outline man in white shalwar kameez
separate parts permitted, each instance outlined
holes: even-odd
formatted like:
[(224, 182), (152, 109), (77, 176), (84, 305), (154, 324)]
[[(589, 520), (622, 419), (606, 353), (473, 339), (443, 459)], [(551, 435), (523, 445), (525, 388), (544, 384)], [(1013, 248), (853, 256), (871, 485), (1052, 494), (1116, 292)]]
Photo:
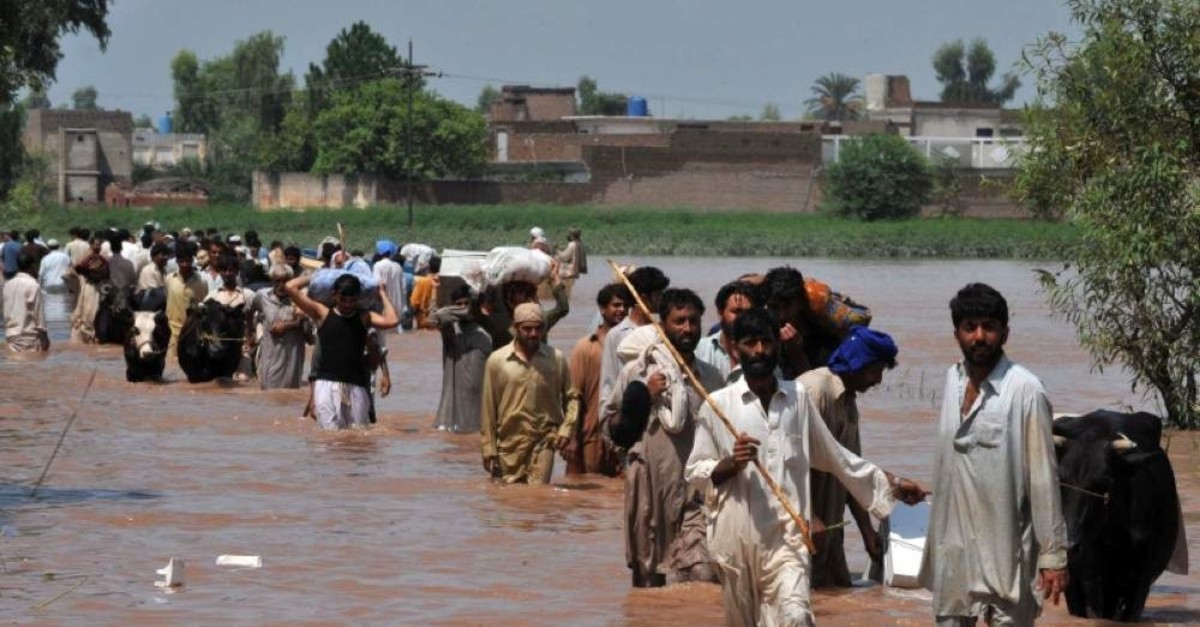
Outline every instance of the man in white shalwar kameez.
[(757, 469), (747, 467), (756, 456), (804, 518), (809, 519), (811, 509), (809, 496), (810, 468), (833, 474), (868, 511), (880, 518), (889, 515), (897, 498), (911, 504), (922, 500), (926, 492), (909, 480), (896, 478), (841, 447), (830, 433), (802, 385), (776, 376), (779, 341), (778, 325), (766, 310), (756, 309), (740, 315), (733, 325), (733, 338), (744, 377), (711, 396), (739, 433), (735, 438), (707, 404), (700, 412), (695, 441), (686, 469), (687, 478), (705, 491), (709, 516), (709, 550), (719, 566), (727, 624), (740, 626), (811, 625), (814, 621), (810, 605), (810, 556), (797, 530)]
[(1052, 409), (1041, 384), (1033, 374), (1005, 357), (1003, 347), (1008, 335), (1008, 307), (1002, 295), (989, 286), (977, 283), (964, 287), (950, 303), (955, 335), (965, 359), (949, 368), (934, 457), (934, 495), (920, 582), (933, 592), (933, 609), (938, 625), (975, 625), (978, 618), (990, 625), (1031, 625), (1040, 612), (1042, 598), (1052, 598), (1055, 605), (1067, 584), (1067, 534), (1061, 511), (1059, 482), (1052, 433)]
[(44, 295), (38, 281), (30, 274), (37, 271), (38, 261), (32, 256), (23, 252), (18, 254), (17, 263), (17, 274), (3, 283), (3, 310), (5, 326), (5, 339), (10, 350), (14, 352), (46, 352), (49, 347), (49, 338), (44, 313)]
[[(402, 265), (393, 260), (396, 250), (395, 244), (388, 240), (380, 240), (376, 245), (378, 259), (372, 267), (372, 273), (378, 282), (385, 285), (385, 290), (394, 307), (398, 312), (403, 310), (404, 305), (409, 300), (404, 288), (404, 274)], [(402, 333), (401, 327), (397, 326), (389, 333)]]

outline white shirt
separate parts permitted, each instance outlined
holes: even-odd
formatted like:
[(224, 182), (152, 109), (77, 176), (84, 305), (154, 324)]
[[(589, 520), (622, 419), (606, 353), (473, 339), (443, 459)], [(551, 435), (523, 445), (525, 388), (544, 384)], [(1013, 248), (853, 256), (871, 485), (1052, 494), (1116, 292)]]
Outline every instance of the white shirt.
[(725, 381), (731, 381), (730, 376), (734, 369), (731, 358), (722, 344), (723, 330), (720, 330), (715, 334), (701, 338), (695, 351), (695, 357), (715, 367), (721, 374)]
[(138, 277), (137, 288), (138, 291), (164, 287), (166, 274), (164, 270), (159, 269), (154, 263), (150, 263), (140, 270)]
[(1039, 568), (1065, 568), (1067, 561), (1067, 533), (1061, 511), (1059, 482), (1053, 441), (1051, 407), (1040, 381), (1028, 370), (1003, 357), (980, 386), (979, 396), (964, 417), (960, 411), (968, 379), (966, 367), (960, 363), (949, 367), (935, 444), (933, 502), (920, 581), (934, 593), (934, 613), (939, 616), (977, 615), (985, 605), (1040, 603), (1040, 596), (1031, 589)]
[[(403, 311), (403, 307), (407, 300), (404, 288), (404, 275), (402, 266), (388, 258), (382, 258), (372, 267), (372, 272), (377, 281), (385, 287), (387, 296), (397, 313)], [(396, 332), (400, 332), (400, 327), (396, 327)]]
[[(831, 473), (845, 485), (850, 494), (875, 516), (882, 518), (890, 514), (895, 502), (888, 479), (881, 469), (841, 447), (828, 430), (805, 389), (794, 381), (777, 378), (777, 389), (771, 399), (768, 412), (743, 378), (711, 395), (735, 429), (759, 440), (759, 460), (794, 506), (808, 521), (811, 517), (810, 494), (810, 468)], [(759, 542), (776, 545), (786, 537), (781, 533), (786, 523), (788, 543), (799, 544), (799, 534), (760, 473), (751, 465), (716, 487), (711, 484), (712, 471), (720, 460), (731, 456), (736, 437), (725, 427), (709, 405), (705, 404), (699, 413), (694, 444), (686, 468), (686, 477), (707, 495), (710, 549), (718, 558), (724, 549), (742, 542)]]
[(622, 369), (622, 363), (618, 356), (618, 347), (628, 334), (639, 327), (628, 316), (606, 334), (602, 350), (601, 363), (600, 399), (608, 399)]
[(39, 274), (39, 282), (44, 290), (50, 292), (65, 290), (63, 275), (71, 266), (70, 256), (61, 250), (53, 250), (41, 259)]
[(27, 273), (20, 272), (4, 283), (2, 295), (5, 324), (5, 336), (11, 348), (15, 350), (37, 350), (40, 338), (46, 335), (47, 329), (44, 314), (44, 307), (42, 290), (35, 279)]

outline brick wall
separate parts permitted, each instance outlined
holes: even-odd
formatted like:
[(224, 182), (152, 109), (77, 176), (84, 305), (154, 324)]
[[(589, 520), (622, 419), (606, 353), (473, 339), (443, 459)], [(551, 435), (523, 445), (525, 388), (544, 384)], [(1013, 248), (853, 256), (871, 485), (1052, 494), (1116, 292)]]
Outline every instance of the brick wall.
[[(612, 207), (684, 208), (702, 210), (750, 210), (780, 212), (813, 212), (820, 206), (820, 133), (759, 132), (743, 130), (715, 131), (682, 127), (671, 135), (580, 135), (526, 134), (539, 141), (538, 158), (547, 159), (543, 152), (553, 139), (560, 151), (578, 150), (591, 175), (589, 183), (520, 183), (472, 181), (442, 181), (415, 186), (414, 200), (423, 204), (585, 204)], [(406, 202), (404, 182), (362, 177), (354, 185), (337, 177), (320, 177), (303, 174), (256, 174), (254, 198), (258, 207), (354, 206), (353, 199), (366, 199), (368, 203), (401, 203)], [(967, 175), (962, 181), (966, 215), (1016, 215), (1020, 213), (998, 190), (978, 187), (979, 177)], [(510, 161), (520, 149), (520, 142), (509, 139)], [(356, 185), (367, 185), (370, 189), (361, 193)]]
[(255, 171), (252, 175), (252, 202), (256, 208), (287, 208), (324, 207), (328, 208), (361, 207), (388, 201), (380, 198), (377, 193), (377, 177), (369, 175), (348, 176), (344, 175), (315, 175), (307, 173), (286, 173)]

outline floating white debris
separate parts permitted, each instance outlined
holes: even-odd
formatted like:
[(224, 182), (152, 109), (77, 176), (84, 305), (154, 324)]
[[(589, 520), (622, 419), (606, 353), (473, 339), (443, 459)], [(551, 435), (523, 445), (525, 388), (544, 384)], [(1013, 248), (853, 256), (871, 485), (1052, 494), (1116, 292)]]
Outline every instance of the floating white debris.
[(185, 581), (185, 563), (183, 559), (172, 557), (164, 568), (159, 569), (155, 572), (164, 577), (164, 581), (155, 581), (155, 586), (167, 589), (179, 588), (183, 586)]
[(221, 566), (232, 566), (254, 568), (262, 568), (262, 560), (261, 556), (241, 555), (221, 555), (216, 558), (216, 565)]

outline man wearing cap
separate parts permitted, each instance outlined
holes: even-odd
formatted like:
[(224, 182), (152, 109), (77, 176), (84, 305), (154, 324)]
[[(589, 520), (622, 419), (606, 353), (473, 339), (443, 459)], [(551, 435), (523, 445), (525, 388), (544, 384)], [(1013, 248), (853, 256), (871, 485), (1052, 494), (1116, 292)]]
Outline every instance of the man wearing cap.
[(61, 250), (58, 240), (51, 238), (46, 242), (50, 252), (42, 258), (38, 278), (43, 290), (48, 293), (61, 293), (66, 291), (64, 276), (71, 266), (70, 259), (66, 252)]
[[(882, 381), (883, 371), (895, 367), (898, 350), (891, 336), (862, 326), (853, 326), (828, 360), (828, 366), (808, 371), (796, 380), (808, 393), (829, 431), (841, 446), (856, 455), (862, 456), (857, 397)], [(873, 562), (873, 571), (882, 565), (883, 545), (866, 510), (849, 496), (845, 486), (831, 474), (814, 470), (810, 476), (813, 521), (817, 530), (840, 523), (848, 505), (862, 536), (865, 550)], [(813, 588), (832, 587), (852, 587), (852, 578), (845, 558), (843, 529), (839, 527), (815, 534), (816, 553), (812, 559), (812, 584)]]
[[(397, 251), (396, 244), (388, 240), (381, 240), (376, 243), (376, 259), (372, 269), (372, 273), (378, 282), (385, 285), (388, 296), (397, 312), (402, 311), (406, 300), (406, 296), (404, 288), (404, 276), (403, 267), (392, 259)], [(398, 333), (402, 331), (398, 325), (393, 332)]]
[(485, 366), (481, 412), (482, 453), (484, 469), (503, 483), (548, 483), (552, 474), (554, 450), (563, 448), (569, 440), (578, 416), (579, 394), (571, 385), (568, 362), (560, 351), (544, 343), (545, 321), (541, 306), (536, 303), (522, 303), (513, 311), (514, 341), (490, 354)]

